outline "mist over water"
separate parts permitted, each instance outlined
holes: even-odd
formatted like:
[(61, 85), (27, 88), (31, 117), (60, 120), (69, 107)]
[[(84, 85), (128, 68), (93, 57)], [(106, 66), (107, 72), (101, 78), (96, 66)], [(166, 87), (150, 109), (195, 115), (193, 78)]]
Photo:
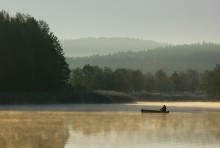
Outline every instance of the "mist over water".
[(110, 113), (104, 113), (82, 114), (79, 115), (82, 120), (78, 120), (72, 123), (69, 141), (67, 143), (66, 147), (95, 147), (101, 146), (104, 147), (152, 147), (150, 146), (159, 147), (182, 147), (186, 146), (193, 147), (215, 147), (219, 146), (219, 128), (218, 119), (214, 118), (220, 115), (215, 113), (211, 114), (207, 113), (205, 114), (195, 113), (197, 114), (190, 113), (186, 113), (156, 114), (144, 114), (129, 112), (131, 113)]
[(135, 112), (139, 112), (143, 108), (149, 109), (158, 110), (164, 105), (166, 105), (168, 110), (172, 112), (197, 112), (212, 111), (216, 111), (220, 112), (220, 102), (135, 102), (137, 103), (127, 104), (76, 104), (46, 105), (8, 105), (6, 106), (0, 105), (0, 110), (7, 111), (5, 110), (14, 111), (65, 111), (86, 112)]
[(164, 105), (166, 105), (170, 111), (175, 112), (191, 112), (198, 111), (196, 112), (209, 111), (220, 111), (220, 102), (136, 102), (138, 103), (134, 105), (139, 105), (145, 107), (145, 106), (148, 107), (152, 108), (156, 107), (159, 108)]
[(1, 112), (1, 118), (0, 125), (1, 137), (0, 144), (5, 147), (55, 147), (59, 148), (64, 147), (68, 148), (73, 147), (81, 148), (88, 147), (94, 148), (99, 147), (123, 147), (125, 146), (130, 148), (135, 147), (152, 147), (150, 146), (159, 147), (182, 147), (186, 146), (195, 148), (218, 147), (220, 144), (220, 134), (219, 132), (220, 128), (219, 121), (220, 113), (181, 113), (159, 114), (143, 114), (135, 112), (56, 112)]

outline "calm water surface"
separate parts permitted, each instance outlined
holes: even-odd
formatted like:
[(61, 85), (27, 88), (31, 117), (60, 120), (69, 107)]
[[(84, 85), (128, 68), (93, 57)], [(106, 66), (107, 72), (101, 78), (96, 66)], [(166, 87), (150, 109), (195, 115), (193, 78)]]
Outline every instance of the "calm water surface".
[[(122, 107), (123, 105), (106, 105), (107, 111), (98, 105), (83, 105), (81, 111), (77, 105), (73, 105), (75, 109), (63, 111), (65, 107), (61, 106), (62, 109), (58, 108), (57, 111), (37, 111), (36, 108), (31, 111), (30, 107), (26, 107), (26, 111), (17, 111), (19, 106), (9, 106), (7, 111), (3, 111), (6, 107), (0, 107), (0, 134), (0, 147), (7, 148), (45, 148), (96, 148), (101, 147), (112, 148), (110, 147), (117, 148), (125, 147), (132, 148), (143, 148), (147, 147), (164, 148), (183, 148), (187, 147), (192, 148), (220, 148), (220, 112), (215, 102), (213, 105), (198, 104), (193, 107), (192, 105), (188, 105), (183, 106), (175, 104), (169, 104), (168, 109), (173, 110), (170, 114), (141, 114), (140, 111), (141, 107), (148, 108), (157, 108), (162, 104), (145, 104), (130, 105), (124, 105), (124, 112), (117, 107)], [(38, 108), (47, 108), (44, 106), (38, 106)], [(24, 109), (24, 106), (20, 106), (20, 108)], [(140, 110), (136, 111), (137, 107)], [(94, 106), (98, 109), (96, 111)]]

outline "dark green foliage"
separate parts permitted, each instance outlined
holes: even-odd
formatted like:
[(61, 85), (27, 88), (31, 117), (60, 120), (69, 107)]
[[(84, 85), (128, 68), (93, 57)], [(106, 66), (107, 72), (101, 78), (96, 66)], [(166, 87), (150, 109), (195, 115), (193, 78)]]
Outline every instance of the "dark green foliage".
[(175, 91), (179, 91), (183, 90), (183, 81), (180, 75), (175, 71), (170, 77), (170, 78), (173, 88), (171, 88)]
[(186, 71), (186, 76), (185, 81), (184, 81), (186, 86), (185, 89), (186, 87), (188, 91), (194, 91), (198, 90), (201, 85), (201, 74), (200, 74), (195, 70), (189, 69)]
[[(113, 90), (115, 91), (133, 93), (131, 94), (140, 99), (140, 98), (147, 99), (145, 98), (151, 99), (166, 100), (172, 101), (173, 100), (197, 100), (201, 99), (204, 101), (212, 100), (215, 101), (219, 100), (220, 92), (220, 65), (216, 65), (216, 67), (211, 71), (206, 71), (203, 73), (199, 73), (197, 70), (189, 69), (184, 72), (178, 72), (176, 71), (170, 75), (169, 75), (161, 69), (155, 72), (155, 74), (150, 73), (144, 74), (139, 70), (135, 70), (125, 69), (120, 68), (113, 71), (112, 69), (108, 68), (100, 68), (96, 66), (85, 65), (82, 69), (78, 68), (72, 70), (72, 74), (70, 79), (72, 86), (75, 90)], [(209, 95), (207, 99), (204, 92)]]
[(37, 21), (31, 16), (18, 13), (14, 17), (10, 17), (9, 14), (4, 11), (0, 11), (0, 65), (1, 69), (0, 76), (0, 91), (28, 91), (51, 90), (56, 90), (64, 88), (67, 80), (69, 76), (70, 71), (63, 55), (63, 50), (60, 45), (58, 40), (49, 29), (48, 25), (42, 21)]
[(145, 83), (144, 88), (148, 91), (156, 90), (156, 81), (154, 75), (152, 73), (148, 72), (148, 73), (144, 75)]
[(161, 69), (159, 70), (155, 73), (156, 86), (157, 90), (158, 91), (168, 91), (170, 86), (168, 77), (166, 73), (167, 72), (165, 72)]
[(112, 90), (129, 92), (136, 91), (140, 91), (144, 89), (144, 76), (142, 72), (138, 70), (118, 69), (117, 68), (114, 72), (109, 68), (100, 68), (96, 66), (85, 65), (82, 69), (78, 68), (74, 69), (71, 74), (71, 78), (70, 80), (72, 85), (75, 90), (98, 90), (96, 89)]
[(144, 81), (145, 81), (143, 73), (139, 70), (134, 70), (136, 71), (131, 71), (131, 84), (133, 84), (133, 91), (137, 91), (144, 90)]
[(169, 76), (168, 74), (161, 69), (157, 71), (154, 75), (151, 73), (144, 74), (139, 70), (134, 70), (119, 68), (113, 71), (109, 68), (100, 68), (96, 66), (85, 65), (82, 69), (78, 68), (72, 70), (71, 76), (70, 80), (73, 88), (76, 90), (95, 90), (99, 89), (104, 90), (111, 90), (127, 92), (136, 92), (146, 90), (150, 92), (193, 92), (202, 91), (201, 88), (202, 78), (200, 73), (195, 70), (189, 69), (185, 72), (179, 72), (181, 73), (175, 72)]
[(216, 65), (216, 67), (211, 71), (205, 71), (203, 75), (203, 87), (207, 94), (211, 96), (220, 96), (220, 65)]

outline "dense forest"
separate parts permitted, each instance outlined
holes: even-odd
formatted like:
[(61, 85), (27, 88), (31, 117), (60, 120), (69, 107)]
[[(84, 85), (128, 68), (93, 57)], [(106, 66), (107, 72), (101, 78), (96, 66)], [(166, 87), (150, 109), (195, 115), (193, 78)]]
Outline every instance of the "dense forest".
[[(95, 56), (80, 58), (69, 58), (65, 59), (63, 49), (56, 36), (50, 30), (48, 25), (43, 20), (37, 20), (29, 15), (18, 13), (14, 16), (10, 16), (6, 11), (0, 11), (0, 65), (1, 69), (0, 74), (0, 104), (14, 104), (69, 103), (105, 103), (130, 102), (139, 100), (129, 93), (138, 92), (158, 93), (165, 92), (173, 93), (182, 92), (197, 93), (218, 98), (220, 94), (220, 57), (220, 44), (207, 43), (187, 45), (167, 46), (145, 51), (133, 52), (124, 52), (102, 56)], [(119, 39), (125, 41), (125, 45), (130, 39)], [(136, 40), (136, 44), (143, 41)], [(71, 72), (68, 63), (69, 63), (72, 70)], [(116, 42), (117, 39), (110, 39)]]
[(0, 13), (0, 65), (1, 69), (0, 74), (0, 91), (38, 91), (59, 90), (64, 89), (69, 76), (70, 71), (68, 65), (65, 60), (62, 48), (56, 36), (49, 30), (49, 26), (43, 21), (37, 21), (31, 16), (18, 13), (14, 16), (9, 16), (8, 12), (2, 11)]
[(93, 38), (89, 37), (91, 38), (86, 38), (65, 40), (61, 40), (60, 42), (64, 50), (65, 56), (70, 57), (82, 57), (95, 55), (99, 54), (100, 55), (105, 55), (113, 53), (129, 51), (140, 51), (144, 50), (153, 49), (157, 47), (166, 46), (168, 45), (164, 43), (154, 42), (156, 41), (138, 39), (130, 38), (121, 38), (117, 37), (113, 38), (103, 38), (105, 37), (99, 38)]
[(189, 93), (198, 92), (206, 92), (210, 96), (219, 96), (220, 92), (220, 65), (216, 65), (214, 69), (210, 71), (206, 70), (205, 72), (201, 73), (193, 69), (189, 69), (183, 72), (178, 72), (174, 71), (171, 75), (169, 75), (161, 69), (158, 70), (154, 73), (150, 73), (144, 74), (139, 70), (134, 70), (121, 68), (114, 70), (107, 68), (101, 68), (97, 66), (86, 65), (82, 68), (78, 68), (74, 69), (71, 73), (70, 81), (72, 85), (75, 90), (112, 90), (124, 92), (136, 92), (140, 91), (157, 92), (191, 92)]
[(210, 70), (214, 68), (216, 64), (220, 63), (220, 44), (210, 43), (205, 43), (205, 42), (201, 44), (180, 45), (161, 47), (154, 49), (146, 51), (132, 52), (123, 52), (112, 54), (102, 56), (98, 55), (88, 57), (74, 58), (67, 58), (67, 62), (71, 68), (75, 68), (79, 67), (81, 68), (87, 64), (96, 65), (100, 67), (108, 67), (115, 70), (115, 69), (119, 68), (134, 69), (132, 70), (139, 69), (145, 73), (149, 72), (153, 73), (157, 71), (158, 69), (162, 69), (170, 75), (173, 71), (185, 71), (190, 68), (195, 69), (199, 72), (203, 72), (205, 70)]

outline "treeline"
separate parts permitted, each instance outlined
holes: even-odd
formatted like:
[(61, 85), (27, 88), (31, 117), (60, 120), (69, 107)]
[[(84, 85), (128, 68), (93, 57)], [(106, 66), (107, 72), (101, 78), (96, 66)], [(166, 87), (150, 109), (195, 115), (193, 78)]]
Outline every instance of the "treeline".
[(183, 91), (192, 92), (205, 92), (209, 95), (219, 95), (220, 89), (220, 65), (216, 65), (213, 71), (206, 71), (203, 73), (199, 73), (197, 70), (189, 69), (183, 72), (174, 72), (170, 75), (161, 69), (153, 73), (149, 73), (145, 74), (139, 70), (134, 70), (121, 68), (114, 70), (107, 68), (101, 68), (97, 66), (86, 65), (82, 68), (77, 68), (71, 71), (70, 81), (72, 86), (75, 90), (95, 90), (99, 89), (106, 90), (112, 90), (126, 92), (133, 92), (146, 90), (150, 92), (185, 92)]
[(0, 91), (11, 91), (9, 92), (18, 91), (37, 91), (60, 90), (66, 88), (66, 83), (69, 77), (70, 70), (66, 62), (63, 54), (63, 50), (56, 36), (49, 30), (49, 26), (43, 21), (39, 20), (39, 21), (36, 20), (31, 16), (18, 13), (14, 16), (10, 16), (6, 11), (0, 11)]
[(220, 96), (220, 65), (216, 65), (216, 66), (212, 71), (208, 71), (208, 70), (204, 72), (203, 77), (203, 87), (207, 94), (211, 96)]
[(91, 57), (71, 58), (67, 58), (67, 62), (71, 69), (79, 67), (81, 68), (87, 64), (96, 65), (100, 67), (108, 67), (114, 70), (118, 68), (135, 69), (139, 69), (145, 73), (149, 72), (154, 73), (159, 69), (163, 69), (166, 73), (171, 74), (175, 71), (185, 71), (190, 68), (191, 69), (195, 69), (199, 72), (203, 72), (205, 70), (210, 70), (214, 68), (217, 63), (220, 63), (220, 44), (212, 43), (208, 43), (204, 42), (204, 43), (193, 44), (187, 45), (180, 45), (160, 47), (155, 49), (145, 51), (131, 52), (122, 52), (103, 56), (99, 55), (89, 56)]

